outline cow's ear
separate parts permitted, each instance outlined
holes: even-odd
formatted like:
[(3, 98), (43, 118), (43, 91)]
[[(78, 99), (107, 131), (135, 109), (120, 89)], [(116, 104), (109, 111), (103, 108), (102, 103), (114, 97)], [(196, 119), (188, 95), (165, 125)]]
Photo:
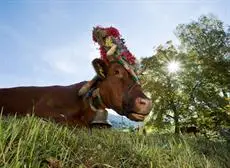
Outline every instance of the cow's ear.
[(108, 70), (108, 68), (105, 62), (101, 59), (96, 58), (96, 60), (95, 58), (92, 62), (92, 64), (98, 76), (102, 79), (106, 78)]

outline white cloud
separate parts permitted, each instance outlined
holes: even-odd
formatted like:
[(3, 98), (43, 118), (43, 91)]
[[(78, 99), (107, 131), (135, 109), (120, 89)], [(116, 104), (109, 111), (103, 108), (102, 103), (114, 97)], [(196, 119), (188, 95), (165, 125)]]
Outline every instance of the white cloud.
[(81, 54), (74, 45), (69, 45), (71, 46), (65, 46), (59, 47), (46, 51), (42, 57), (43, 61), (44, 61), (49, 65), (51, 70), (56, 71), (59, 73), (70, 74), (76, 74), (79, 69), (79, 65), (80, 67), (84, 61), (84, 58), (81, 56), (79, 55)]
[(88, 42), (87, 40), (83, 40), (80, 42), (74, 42), (64, 46), (58, 46), (54, 48), (46, 50), (42, 55), (42, 59), (47, 66), (42, 67), (48, 71), (57, 74), (61, 76), (75, 76), (79, 78), (79, 80), (84, 80), (87, 78), (93, 77), (94, 73), (93, 68), (91, 65), (91, 62), (94, 58), (99, 57), (99, 52), (92, 43), (93, 42)]
[(97, 45), (92, 43), (93, 44), (90, 44), (89, 60), (92, 60), (96, 58), (100, 58), (100, 52)]

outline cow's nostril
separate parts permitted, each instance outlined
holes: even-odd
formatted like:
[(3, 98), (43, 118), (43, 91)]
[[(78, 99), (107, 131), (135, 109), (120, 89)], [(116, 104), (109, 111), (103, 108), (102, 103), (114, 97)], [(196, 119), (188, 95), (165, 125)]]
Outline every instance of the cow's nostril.
[(141, 106), (142, 105), (146, 105), (147, 104), (146, 100), (142, 99), (140, 101)]
[(136, 97), (135, 104), (135, 110), (133, 110), (140, 114), (144, 114), (145, 115), (149, 113), (151, 109), (152, 105), (152, 101), (150, 99), (138, 97), (137, 99)]
[(148, 106), (149, 102), (149, 100), (148, 99), (138, 98), (137, 97), (137, 102), (136, 100), (137, 105), (142, 106)]

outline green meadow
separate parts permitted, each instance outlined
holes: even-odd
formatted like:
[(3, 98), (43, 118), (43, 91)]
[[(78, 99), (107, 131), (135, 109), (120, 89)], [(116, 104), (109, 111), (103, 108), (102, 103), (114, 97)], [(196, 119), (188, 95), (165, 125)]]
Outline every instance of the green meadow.
[(102, 129), (76, 129), (63, 126), (50, 122), (46, 122), (41, 119), (34, 117), (25, 117), (21, 118), (9, 117), (1, 117), (0, 122), (0, 168), (39, 168), (43, 167), (58, 168), (71, 168), (102, 167), (106, 167), (110, 168), (114, 167), (131, 168), (131, 167), (138, 168), (156, 168), (216, 168), (221, 167), (226, 168), (230, 168), (230, 146), (225, 140), (209, 140), (201, 136), (176, 136), (173, 134), (157, 134), (143, 135), (133, 132), (122, 132), (121, 130), (111, 129), (104, 130)]

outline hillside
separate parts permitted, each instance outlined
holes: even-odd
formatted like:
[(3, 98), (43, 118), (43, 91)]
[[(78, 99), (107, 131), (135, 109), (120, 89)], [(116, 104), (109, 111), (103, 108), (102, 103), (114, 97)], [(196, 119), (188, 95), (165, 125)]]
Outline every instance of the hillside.
[(140, 122), (136, 122), (132, 121), (127, 118), (123, 116), (111, 114), (112, 113), (108, 113), (108, 119), (112, 124), (114, 128), (118, 128), (129, 127), (138, 127), (136, 126), (141, 125), (144, 123)]

